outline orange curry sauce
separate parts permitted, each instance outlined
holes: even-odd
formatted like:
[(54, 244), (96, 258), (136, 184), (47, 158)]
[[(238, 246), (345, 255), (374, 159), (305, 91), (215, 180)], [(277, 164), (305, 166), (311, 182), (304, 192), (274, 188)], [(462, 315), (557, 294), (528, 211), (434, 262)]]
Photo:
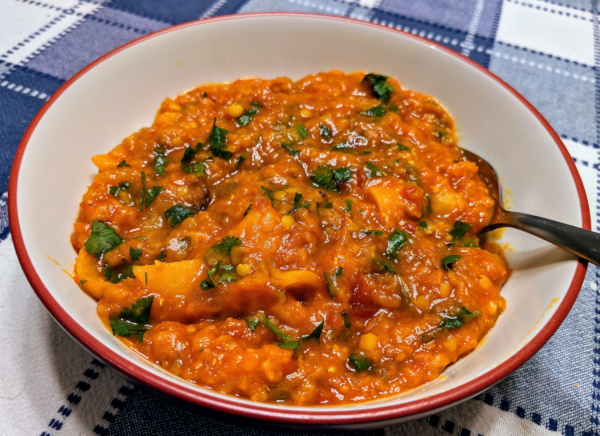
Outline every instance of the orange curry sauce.
[(163, 103), (152, 126), (131, 135), (109, 153), (92, 158), (99, 170), (83, 199), (71, 241), (78, 254), (74, 273), (81, 288), (98, 300), (98, 315), (113, 333), (142, 355), (180, 377), (216, 391), (258, 401), (302, 405), (330, 405), (366, 401), (408, 390), (438, 377), (444, 368), (475, 348), (506, 306), (499, 290), (510, 273), (500, 253), (482, 245), (475, 234), (491, 220), (494, 204), (473, 163), (466, 161), (456, 142), (453, 120), (435, 99), (402, 88), (395, 79), (372, 74), (332, 72), (310, 75), (296, 82), (288, 78), (239, 80), (232, 83), (204, 85)]

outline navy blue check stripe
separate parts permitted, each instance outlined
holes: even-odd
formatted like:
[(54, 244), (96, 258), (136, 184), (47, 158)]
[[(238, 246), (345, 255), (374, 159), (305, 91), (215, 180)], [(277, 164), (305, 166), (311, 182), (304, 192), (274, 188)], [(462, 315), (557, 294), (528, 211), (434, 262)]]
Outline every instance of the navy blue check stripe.
[(48, 428), (39, 435), (42, 436), (53, 436), (56, 432), (61, 430), (65, 422), (71, 414), (73, 409), (79, 404), (91, 387), (91, 384), (100, 377), (100, 373), (105, 367), (103, 364), (95, 359), (94, 358), (83, 372), (80, 379), (76, 384), (74, 388), (67, 396), (64, 403), (59, 407), (55, 415), (48, 424)]

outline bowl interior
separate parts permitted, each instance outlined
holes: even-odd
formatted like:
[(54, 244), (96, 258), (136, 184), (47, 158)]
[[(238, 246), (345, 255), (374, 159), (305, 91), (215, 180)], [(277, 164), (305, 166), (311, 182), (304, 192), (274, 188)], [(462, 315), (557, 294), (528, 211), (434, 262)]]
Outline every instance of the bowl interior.
[[(249, 76), (268, 78), (287, 76), (297, 79), (311, 73), (329, 70), (376, 72), (397, 78), (404, 87), (435, 96), (456, 119), (461, 146), (484, 156), (500, 171), (504, 185), (510, 188), (511, 209), (531, 213), (579, 226), (585, 221), (581, 193), (561, 148), (541, 120), (502, 84), (458, 56), (416, 38), (368, 24), (314, 16), (247, 16), (203, 22), (164, 32), (131, 45), (95, 63), (58, 92), (33, 123), (21, 144), (22, 159), (10, 185), (16, 190), (12, 222), (18, 222), (17, 245), (22, 243), (21, 257), (30, 280), (55, 317), (82, 342), (126, 373), (137, 371), (136, 378), (157, 380), (157, 385), (186, 391), (185, 399), (205, 405), (214, 399), (237, 410), (248, 407), (269, 412), (264, 418), (310, 412), (312, 419), (326, 413), (328, 408), (310, 409), (263, 405), (225, 397), (181, 381), (132, 354), (101, 325), (95, 311), (96, 305), (63, 270), (71, 270), (75, 254), (69, 242), (80, 199), (96, 171), (90, 160), (93, 155), (107, 152), (134, 131), (150, 124), (162, 100), (203, 83), (228, 81)], [(408, 413), (402, 406), (463, 387), (479, 378), (479, 391), (506, 373), (496, 372), (508, 359), (519, 365), (541, 345), (562, 318), (556, 314), (571, 307), (574, 277), (583, 273), (576, 259), (540, 240), (515, 231), (506, 231), (501, 240), (509, 245), (506, 254), (514, 272), (503, 291), (508, 307), (482, 345), (473, 353), (447, 369), (441, 378), (399, 397), (360, 406), (361, 414), (392, 405), (400, 416)], [(445, 403), (478, 392), (464, 389)], [(335, 407), (333, 414), (352, 410), (353, 406)]]

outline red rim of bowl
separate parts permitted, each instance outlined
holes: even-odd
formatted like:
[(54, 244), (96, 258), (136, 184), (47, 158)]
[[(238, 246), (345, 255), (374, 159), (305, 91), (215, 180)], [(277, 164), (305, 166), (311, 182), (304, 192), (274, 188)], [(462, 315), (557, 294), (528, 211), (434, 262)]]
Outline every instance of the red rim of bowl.
[(96, 356), (132, 379), (158, 391), (183, 401), (221, 412), (235, 414), (242, 417), (285, 424), (300, 424), (321, 426), (400, 421), (412, 415), (432, 413), (437, 409), (445, 408), (475, 395), (495, 384), (523, 364), (541, 348), (559, 327), (575, 301), (584, 279), (587, 267), (586, 261), (579, 261), (569, 288), (555, 313), (535, 337), (519, 351), (493, 369), (466, 384), (430, 397), (401, 404), (385, 404), (341, 409), (316, 407), (310, 411), (290, 407), (283, 409), (260, 403), (246, 403), (233, 398), (221, 397), (217, 399), (193, 387), (181, 386), (158, 376), (145, 367), (133, 363), (106, 347), (68, 315), (53, 297), (34, 269), (25, 247), (19, 223), (17, 204), (17, 184), (22, 157), (32, 134), (42, 117), (68, 87), (94, 67), (119, 52), (154, 37), (183, 28), (217, 21), (258, 17), (299, 17), (348, 22), (356, 25), (369, 26), (400, 34), (434, 47), (463, 61), (499, 83), (531, 111), (551, 136), (565, 159), (576, 187), (580, 204), (583, 228), (590, 229), (590, 214), (584, 187), (573, 160), (558, 135), (540, 113), (522, 96), (504, 81), (477, 63), (441, 45), (417, 36), (384, 26), (342, 17), (313, 14), (283, 13), (258, 13), (250, 14), (229, 15), (185, 23), (157, 31), (132, 41), (107, 53), (86, 67), (61, 86), (44, 105), (30, 124), (17, 149), (9, 181), (8, 200), (9, 223), (17, 255), (27, 278), (40, 299), (53, 316), (65, 330)]

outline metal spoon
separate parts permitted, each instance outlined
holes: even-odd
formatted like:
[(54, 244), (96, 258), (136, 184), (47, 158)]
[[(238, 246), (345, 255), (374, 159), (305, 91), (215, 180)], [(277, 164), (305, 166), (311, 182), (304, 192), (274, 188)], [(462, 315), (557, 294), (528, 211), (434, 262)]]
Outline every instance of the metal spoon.
[(541, 238), (595, 264), (600, 266), (600, 234), (594, 232), (544, 218), (519, 212), (505, 211), (502, 201), (501, 189), (496, 172), (490, 164), (479, 156), (467, 150), (463, 150), (468, 160), (474, 162), (478, 165), (480, 177), (488, 187), (490, 194), (495, 199), (495, 212), (490, 224), (482, 229), (480, 233), (503, 227), (512, 227), (526, 232)]

